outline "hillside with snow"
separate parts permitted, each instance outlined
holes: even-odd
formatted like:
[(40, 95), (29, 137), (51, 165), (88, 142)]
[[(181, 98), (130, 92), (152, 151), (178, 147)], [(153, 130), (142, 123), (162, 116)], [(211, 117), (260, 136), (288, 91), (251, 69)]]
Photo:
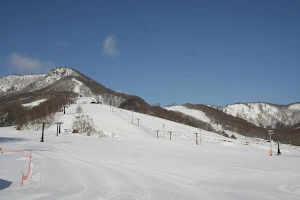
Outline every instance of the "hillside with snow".
[(197, 110), (189, 109), (184, 106), (168, 106), (170, 107), (165, 107), (165, 109), (175, 111), (180, 112), (184, 114), (192, 116), (202, 121), (206, 122), (210, 122), (211, 120), (207, 117), (205, 113), (199, 110)]
[[(223, 107), (219, 107), (208, 105), (197, 104), (195, 105), (191, 104), (187, 104), (180, 106), (173, 106), (165, 107), (165, 109), (180, 112), (184, 114), (192, 116), (200, 120), (207, 122), (215, 122), (218, 118), (218, 114), (211, 114), (211, 110), (215, 112), (219, 110), (228, 115), (242, 119), (259, 127), (266, 128), (270, 126), (274, 128), (278, 125), (292, 126), (300, 122), (300, 103), (298, 103), (287, 105), (277, 105), (266, 103), (238, 103)], [(199, 107), (196, 109), (197, 105)]]
[(48, 99), (42, 99), (40, 100), (39, 100), (25, 104), (22, 105), (22, 106), (31, 108), (37, 106), (47, 100)]
[(1, 96), (17, 92), (19, 92), (25, 88), (29, 85), (44, 78), (47, 75), (45, 74), (38, 74), (34, 75), (10, 75), (0, 78), (0, 96)]
[[(117, 92), (105, 87), (99, 83), (86, 76), (82, 74), (78, 71), (74, 69), (65, 67), (57, 67), (50, 70), (47, 74), (31, 75), (27, 75), (19, 76), (11, 75), (4, 77), (0, 79), (0, 101), (2, 104), (6, 104), (14, 102), (26, 103), (30, 103), (30, 101), (44, 99), (49, 99), (56, 98), (54, 97), (63, 93), (66, 98), (72, 98), (78, 96), (94, 96), (101, 95), (105, 103), (111, 103), (116, 106), (120, 105), (123, 102), (127, 99), (132, 97), (132, 95)], [(1, 113), (1, 107), (0, 110)]]
[[(114, 91), (104, 86), (81, 73), (77, 70), (65, 67), (57, 67), (52, 69), (46, 74), (17, 76), (13, 75), (7, 76), (0, 79), (0, 126), (6, 126), (19, 123), (19, 126), (22, 127), (31, 121), (39, 120), (39, 117), (45, 117), (64, 104), (68, 104), (79, 96), (88, 97), (97, 97), (101, 103), (130, 110), (159, 117), (195, 127), (200, 127), (209, 131), (220, 132), (224, 130), (230, 130), (238, 132), (245, 135), (251, 135), (258, 137), (266, 138), (267, 134), (265, 128), (269, 126), (273, 127), (280, 125), (279, 127), (288, 126), (293, 128), (281, 130), (281, 135), (276, 134), (279, 141), (296, 144), (300, 143), (296, 130), (293, 126), (297, 128), (300, 121), (300, 104), (294, 104), (282, 106), (265, 103), (242, 103), (221, 107), (211, 105), (195, 104), (186, 104), (182, 106), (172, 106), (164, 108), (152, 106), (140, 97)], [(35, 114), (39, 111), (39, 115)]]
[(300, 103), (291, 104), (291, 105), (282, 106), (265, 103), (240, 103), (231, 105), (219, 108), (224, 112), (233, 116), (241, 118), (246, 120), (249, 122), (254, 124), (258, 126), (265, 127), (265, 128), (269, 126), (275, 127), (277, 123), (280, 123), (291, 126), (295, 124), (300, 122)]
[[(0, 156), (1, 167), (0, 172), (0, 199), (76, 199), (122, 199), (126, 200), (137, 199), (157, 200), (162, 199), (221, 199), (225, 200), (240, 199), (284, 199), (297, 200), (299, 196), (300, 177), (298, 172), (300, 149), (296, 147), (285, 145), (281, 145), (282, 156), (269, 156), (269, 143), (263, 140), (256, 140), (242, 136), (236, 133), (236, 140), (226, 138), (217, 134), (163, 119), (101, 104), (89, 104), (94, 98), (78, 98), (77, 103), (66, 108), (66, 114), (56, 113), (56, 121), (62, 122), (62, 133), (57, 136), (55, 123), (45, 130), (44, 143), (40, 143), (41, 131), (17, 131), (11, 127), (0, 128), (0, 142), (3, 152)], [(93, 121), (98, 133), (88, 136), (84, 134), (72, 133), (72, 125), (79, 115), (76, 111), (79, 105), (82, 107), (82, 115), (88, 115)], [(29, 159), (16, 152), (10, 152), (10, 149), (32, 153), (32, 160), (31, 171), (28, 178), (22, 187), (20, 181), (21, 171), (27, 172)], [(195, 132), (201, 133), (201, 139), (196, 146)], [(276, 145), (272, 142), (273, 153), (276, 154)]]
[(82, 75), (78, 72), (72, 69), (63, 67), (58, 67), (51, 70), (46, 74), (44, 75), (43, 79), (38, 79), (40, 80), (35, 81), (29, 85), (25, 88), (24, 89), (25, 92), (30, 92), (32, 91), (41, 89), (51, 85), (64, 78), (65, 77), (71, 77), (69, 76), (76, 77), (82, 77)]

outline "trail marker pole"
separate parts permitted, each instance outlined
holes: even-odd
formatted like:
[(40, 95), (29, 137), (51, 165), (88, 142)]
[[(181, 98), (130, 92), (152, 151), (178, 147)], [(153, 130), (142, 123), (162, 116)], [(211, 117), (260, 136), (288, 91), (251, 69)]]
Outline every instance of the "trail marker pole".
[(200, 133), (193, 133), (196, 134), (196, 145), (198, 145), (198, 134)]
[(56, 135), (57, 137), (59, 133), (60, 135), (61, 131), (61, 124), (63, 124), (63, 122), (57, 122), (53, 124), (57, 124), (57, 133)]
[(159, 130), (155, 130), (157, 133), (157, 137), (158, 139), (158, 134)]
[(169, 131), (170, 135), (170, 141), (171, 139), (172, 131)]
[(163, 124), (163, 139), (165, 139), (165, 135), (164, 130), (165, 124)]
[(44, 142), (44, 133), (45, 123), (48, 123), (46, 122), (37, 122), (41, 124), (42, 124), (42, 134), (41, 141), (39, 142)]
[(139, 123), (140, 119), (137, 119), (138, 123), (138, 127), (139, 125)]
[(201, 146), (201, 129), (200, 130), (200, 136), (199, 140), (200, 140), (199, 142)]
[(278, 150), (277, 155), (281, 155), (279, 143), (278, 141)]
[(66, 112), (66, 107), (69, 107), (67, 105), (63, 105), (63, 110), (64, 114), (66, 113), (65, 110)]
[(58, 123), (56, 123), (57, 127), (57, 132), (56, 136), (58, 136), (58, 131), (59, 133), (58, 127)]
[(271, 141), (272, 143), (271, 136), (274, 132), (274, 130), (267, 130), (269, 135), (270, 135), (270, 152), (269, 153), (271, 157), (272, 155), (272, 144)]
[(132, 111), (132, 125), (133, 123), (133, 109)]
[(44, 131), (45, 123), (43, 123), (42, 126), (42, 135), (41, 142), (44, 142)]

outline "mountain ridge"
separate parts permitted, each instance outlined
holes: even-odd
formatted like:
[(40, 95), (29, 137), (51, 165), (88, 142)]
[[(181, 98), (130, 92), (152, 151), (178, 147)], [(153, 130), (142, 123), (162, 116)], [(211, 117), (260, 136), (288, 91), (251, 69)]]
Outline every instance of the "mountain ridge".
[(218, 108), (225, 113), (247, 120), (249, 122), (261, 127), (265, 128), (270, 126), (274, 128), (278, 123), (287, 125), (288, 126), (292, 126), (292, 125), (300, 122), (300, 103), (296, 102), (297, 103), (292, 103), (285, 105), (280, 105), (271, 103), (254, 102), (250, 102), (246, 103), (237, 103)]
[[(266, 128), (280, 128), (284, 132), (287, 125), (290, 131), (294, 131), (292, 125), (300, 123), (300, 103), (291, 103), (287, 105), (280, 105), (264, 102), (258, 102), (236, 103), (221, 107), (212, 105), (196, 104), (186, 104), (182, 105), (192, 109), (200, 110), (204, 113), (193, 112), (198, 115), (191, 116), (179, 110), (172, 110), (172, 103), (169, 108), (163, 108), (158, 105), (152, 106), (140, 97), (115, 91), (97, 82), (75, 69), (60, 66), (52, 69), (46, 74), (15, 75), (7, 75), (0, 79), (1, 84), (11, 78), (19, 81), (14, 85), (12, 80), (6, 84), (6, 89), (13, 85), (17, 86), (17, 88), (0, 93), (0, 117), (8, 113), (12, 113), (11, 119), (18, 117), (18, 112), (24, 112), (22, 106), (24, 104), (43, 99), (48, 99), (39, 106), (45, 106), (39, 109), (48, 109), (53, 102), (57, 103), (51, 107), (52, 112), (68, 102), (74, 101), (77, 96), (87, 96), (97, 98), (100, 102), (122, 108), (170, 120), (211, 131), (220, 132), (224, 130), (230, 130), (239, 132), (242, 134), (249, 134), (256, 137), (267, 138)], [(50, 112), (40, 113), (41, 117)], [(15, 112), (16, 105), (20, 111)], [(204, 118), (206, 114), (210, 119)], [(16, 123), (16, 121), (12, 121), (10, 124)]]

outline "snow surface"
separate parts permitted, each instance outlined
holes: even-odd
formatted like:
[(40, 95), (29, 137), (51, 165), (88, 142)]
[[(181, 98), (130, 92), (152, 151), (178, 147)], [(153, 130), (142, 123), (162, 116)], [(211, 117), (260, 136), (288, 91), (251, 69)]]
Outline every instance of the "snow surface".
[(48, 99), (40, 99), (42, 100), (38, 100), (30, 103), (24, 104), (21, 106), (28, 107), (33, 107), (37, 106), (43, 102), (47, 100)]
[(165, 109), (173, 111), (177, 111), (183, 113), (183, 114), (192, 116), (202, 121), (207, 122), (208, 122), (209, 124), (210, 120), (206, 115), (204, 112), (198, 110), (192, 109), (190, 109), (184, 106), (171, 106), (169, 107), (165, 107)]
[[(33, 154), (33, 168), (29, 179), (22, 188), (16, 175), (21, 175), (21, 170), (25, 161), (19, 159), (18, 155), (9, 155), (5, 153), (0, 156), (1, 169), (0, 178), (13, 182), (11, 186), (0, 191), (0, 199), (79, 199), (177, 199), (256, 199), (285, 199), (298, 200), (300, 196), (300, 176), (299, 172), (300, 158), (300, 148), (282, 145), (282, 156), (268, 156), (269, 144), (263, 141), (258, 143), (249, 141), (251, 145), (244, 145), (245, 138), (240, 138), (233, 140), (205, 131), (201, 131), (201, 146), (196, 146), (194, 132), (200, 132), (195, 128), (158, 118), (100, 104), (81, 104), (84, 114), (93, 118), (98, 129), (111, 134), (111, 138), (99, 138), (96, 134), (90, 137), (77, 134), (65, 133), (56, 136), (56, 125), (52, 126), (45, 131), (45, 143), (39, 143), (41, 133), (33, 131), (17, 131), (12, 128), (0, 128), (0, 147), (4, 148), (23, 149)], [(66, 111), (66, 115), (60, 114), (59, 121), (63, 121), (62, 130), (71, 128), (72, 122), (78, 114), (75, 112), (78, 105), (71, 105)], [(172, 141), (169, 140), (168, 131), (172, 131)], [(160, 138), (156, 138), (156, 130), (160, 130)], [(140, 126), (137, 126), (137, 119), (140, 119)], [(164, 124), (165, 140), (163, 136), (163, 123)], [(272, 149), (275, 153), (275, 145)]]

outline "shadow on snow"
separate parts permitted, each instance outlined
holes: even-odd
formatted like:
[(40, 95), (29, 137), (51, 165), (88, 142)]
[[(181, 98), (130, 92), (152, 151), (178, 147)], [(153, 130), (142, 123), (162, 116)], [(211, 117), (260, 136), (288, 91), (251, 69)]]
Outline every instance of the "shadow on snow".
[(9, 187), (12, 183), (12, 182), (6, 180), (0, 179), (0, 190), (3, 190)]
[(19, 142), (24, 141), (27, 139), (17, 138), (4, 137), (0, 137), (0, 143), (4, 143), (15, 142)]

